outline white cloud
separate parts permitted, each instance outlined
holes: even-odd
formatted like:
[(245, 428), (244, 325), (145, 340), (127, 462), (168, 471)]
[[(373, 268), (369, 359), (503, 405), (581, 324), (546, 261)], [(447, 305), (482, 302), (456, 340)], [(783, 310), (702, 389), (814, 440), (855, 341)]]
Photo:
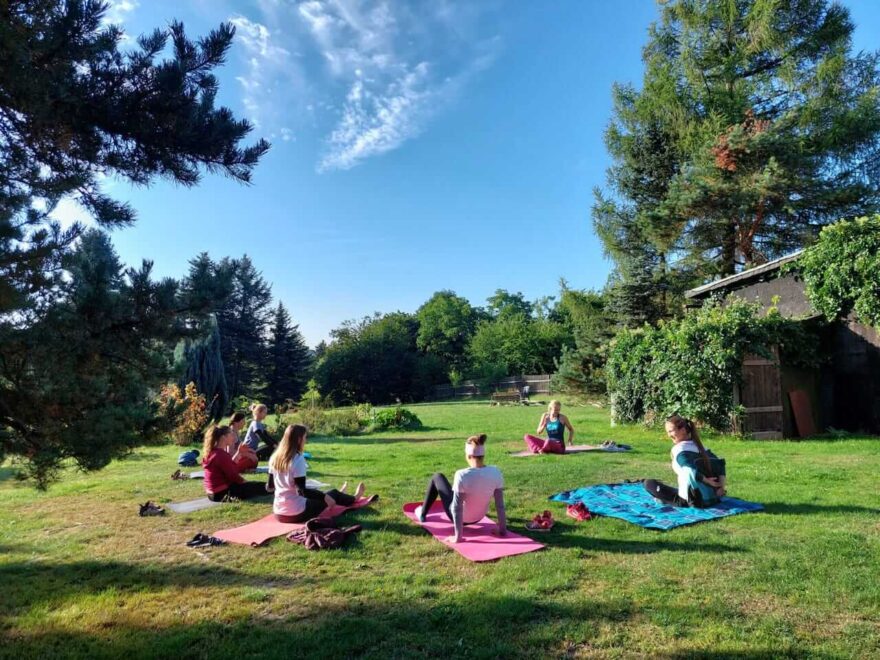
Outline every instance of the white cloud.
[(391, 0), (257, 0), (254, 16), (233, 15), (229, 20), (237, 27), (236, 44), (243, 68), (237, 78), (242, 91), (242, 104), (250, 120), (269, 136), (287, 141), (306, 127), (324, 136), (316, 168), (320, 171), (351, 168), (369, 158), (393, 150), (424, 131), (431, 117), (458, 96), (463, 86), (494, 60), (500, 42), (479, 33), (492, 23), (484, 19), (487, 12), (496, 10), (496, 0), (483, 0), (479, 3), (456, 3), (445, 0), (409, 4)]
[(300, 18), (307, 27), (333, 78), (345, 83), (346, 93), (337, 123), (326, 140), (326, 151), (319, 161), (317, 170), (349, 169), (365, 159), (394, 149), (420, 133), (433, 113), (452, 97), (463, 81), (488, 65), (497, 49), (496, 40), (488, 50), (485, 41), (462, 39), (455, 9), (443, 4), (440, 15), (423, 4), (421, 14), (410, 13), (405, 5), (384, 0), (303, 0), (297, 7)]
[(108, 8), (103, 20), (104, 24), (115, 24), (122, 25), (139, 6), (138, 0), (107, 0)]

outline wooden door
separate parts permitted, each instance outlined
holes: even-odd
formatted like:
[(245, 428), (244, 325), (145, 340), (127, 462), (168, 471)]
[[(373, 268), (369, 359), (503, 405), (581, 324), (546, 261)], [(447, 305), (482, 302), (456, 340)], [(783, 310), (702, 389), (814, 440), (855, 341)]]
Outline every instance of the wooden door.
[[(783, 407), (780, 372), (778, 359), (771, 360), (755, 355), (747, 355), (743, 362), (743, 384), (735, 393), (736, 402), (745, 407), (744, 432), (758, 439), (774, 439), (783, 437)], [(774, 351), (774, 358), (778, 354)]]

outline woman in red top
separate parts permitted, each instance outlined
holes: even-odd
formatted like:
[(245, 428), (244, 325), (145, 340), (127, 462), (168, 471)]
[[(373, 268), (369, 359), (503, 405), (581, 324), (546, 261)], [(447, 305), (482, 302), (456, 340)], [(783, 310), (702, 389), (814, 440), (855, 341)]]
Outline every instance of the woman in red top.
[(267, 494), (267, 486), (262, 483), (246, 481), (241, 475), (239, 466), (235, 463), (229, 452), (235, 443), (235, 434), (229, 426), (211, 426), (205, 434), (203, 447), (204, 485), (209, 499), (213, 501), (222, 501), (228, 496), (240, 499), (248, 499)]

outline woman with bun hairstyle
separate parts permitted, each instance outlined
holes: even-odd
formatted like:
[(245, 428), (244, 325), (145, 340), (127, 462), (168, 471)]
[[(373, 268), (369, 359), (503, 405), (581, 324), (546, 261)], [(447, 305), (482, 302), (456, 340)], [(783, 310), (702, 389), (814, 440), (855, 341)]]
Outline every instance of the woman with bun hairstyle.
[(490, 502), (494, 497), (498, 519), (497, 528), (492, 532), (499, 536), (506, 536), (506, 518), (503, 494), (504, 484), (502, 475), (498, 467), (485, 464), (485, 443), (487, 438), (485, 434), (470, 436), (465, 443), (465, 455), (469, 467), (456, 471), (451, 486), (445, 475), (438, 473), (433, 475), (428, 485), (423, 504), (415, 509), (415, 516), (421, 522), (425, 522), (427, 514), (438, 497), (442, 503), (445, 514), (453, 522), (455, 533), (448, 540), (456, 544), (463, 536), (465, 526), (479, 522), (488, 513)]
[(666, 504), (686, 507), (690, 506), (703, 508), (717, 504), (726, 493), (726, 465), (724, 459), (719, 458), (703, 446), (698, 432), (693, 422), (679, 415), (672, 415), (666, 421), (665, 427), (667, 435), (673, 442), (671, 453), (672, 468), (677, 477), (677, 488), (673, 488), (653, 479), (645, 480), (644, 488), (656, 499)]
[[(537, 454), (544, 453), (565, 454), (565, 429), (569, 430), (569, 445), (573, 445), (575, 432), (573, 427), (567, 417), (560, 412), (561, 404), (558, 400), (551, 400), (548, 406), (548, 411), (543, 414), (537, 429), (537, 435), (525, 434), (524, 440), (529, 450)], [(538, 436), (546, 431), (548, 436), (546, 440)]]
[[(255, 454), (259, 460), (267, 460), (275, 449), (277, 443), (268, 432), (263, 421), (268, 414), (268, 409), (266, 405), (261, 403), (253, 403), (250, 408), (253, 418), (248, 428), (243, 444), (249, 447)], [(260, 447), (260, 441), (264, 442), (266, 446)]]

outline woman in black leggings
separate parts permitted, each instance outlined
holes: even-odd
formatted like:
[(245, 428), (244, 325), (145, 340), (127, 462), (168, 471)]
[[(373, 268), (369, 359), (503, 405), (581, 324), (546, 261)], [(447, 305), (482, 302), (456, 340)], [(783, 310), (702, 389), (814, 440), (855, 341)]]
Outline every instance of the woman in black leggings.
[[(295, 424), (287, 427), (283, 436), (275, 451), (269, 459), (270, 478), (274, 480), (275, 495), (272, 512), (281, 523), (301, 523), (320, 516), (327, 509), (337, 505), (348, 507), (353, 505), (364, 494), (364, 483), (359, 483), (353, 496), (344, 492), (345, 485), (339, 490), (334, 489), (325, 493), (319, 490), (306, 488), (306, 464), (303, 453), (307, 437), (307, 430), (305, 426)], [(378, 496), (373, 496), (370, 501), (374, 501)]]

